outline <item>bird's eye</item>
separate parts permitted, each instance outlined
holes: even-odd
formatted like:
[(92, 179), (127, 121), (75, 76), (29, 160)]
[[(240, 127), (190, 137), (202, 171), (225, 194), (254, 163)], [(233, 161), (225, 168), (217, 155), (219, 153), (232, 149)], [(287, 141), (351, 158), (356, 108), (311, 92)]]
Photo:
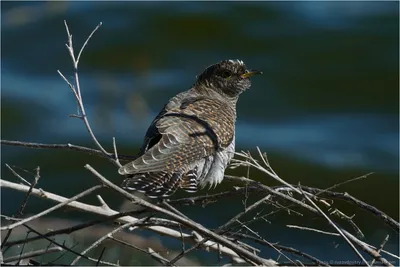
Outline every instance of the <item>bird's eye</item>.
[(223, 72), (222, 70), (221, 77), (224, 78), (228, 78), (232, 76), (232, 73), (228, 70), (224, 70)]

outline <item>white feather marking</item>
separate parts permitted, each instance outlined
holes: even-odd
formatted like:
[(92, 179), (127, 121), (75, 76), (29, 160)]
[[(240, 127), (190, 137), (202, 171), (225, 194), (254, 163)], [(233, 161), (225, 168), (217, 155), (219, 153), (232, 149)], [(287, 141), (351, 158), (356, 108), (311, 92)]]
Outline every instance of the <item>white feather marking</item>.
[(243, 61), (238, 59), (234, 60), (230, 60), (232, 59), (228, 60), (229, 62), (233, 64), (238, 63), (241, 65), (244, 65), (244, 62)]
[[(169, 134), (166, 135), (168, 139), (171, 144), (175, 144), (177, 142), (172, 142), (172, 139), (171, 141), (170, 136), (174, 137), (175, 141), (176, 139), (173, 135)], [(170, 148), (173, 146), (168, 146), (168, 145), (164, 143), (164, 144), (166, 148)]]
[[(168, 147), (165, 143), (163, 138), (162, 137), (161, 141), (164, 146), (164, 147), (169, 148), (171, 147)], [(168, 153), (164, 153), (162, 149), (159, 149), (159, 152), (162, 154), (166, 154)]]
[[(156, 162), (157, 161), (159, 160), (154, 156), (153, 152), (155, 151), (153, 149), (150, 154), (151, 154), (152, 160), (153, 158)], [(159, 150), (161, 154), (162, 154), (160, 150)]]
[[(145, 161), (144, 157), (141, 157), (143, 163), (147, 165), (149, 163)], [(132, 165), (133, 165), (133, 164), (132, 163)]]

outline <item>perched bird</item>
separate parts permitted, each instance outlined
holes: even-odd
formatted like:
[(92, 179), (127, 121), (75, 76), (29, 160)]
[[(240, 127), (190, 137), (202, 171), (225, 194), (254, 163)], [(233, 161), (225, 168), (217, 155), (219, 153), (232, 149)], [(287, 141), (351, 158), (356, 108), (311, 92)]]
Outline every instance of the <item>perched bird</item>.
[(208, 184), (214, 187), (223, 180), (225, 170), (235, 151), (235, 136), (236, 104), (240, 94), (251, 86), (250, 76), (261, 73), (260, 71), (248, 70), (242, 60), (224, 60), (207, 68), (198, 77), (192, 88), (173, 97), (163, 108), (151, 124), (146, 133), (143, 144), (137, 159), (121, 167), (118, 172), (122, 175), (128, 175), (121, 186), (125, 189), (143, 192), (150, 197), (167, 197), (172, 195), (179, 187), (189, 192), (196, 192), (198, 185), (202, 188)]

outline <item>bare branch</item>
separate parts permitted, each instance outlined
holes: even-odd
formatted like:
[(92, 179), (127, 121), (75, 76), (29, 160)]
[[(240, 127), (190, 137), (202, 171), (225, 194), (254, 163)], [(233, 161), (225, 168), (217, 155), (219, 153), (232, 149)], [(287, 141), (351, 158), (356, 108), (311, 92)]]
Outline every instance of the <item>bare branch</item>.
[(29, 182), (21, 176), (13, 169), (7, 164), (4, 165), (12, 172), (12, 174), (24, 183), (30, 186), (31, 186), (31, 183)]
[(149, 246), (148, 251), (149, 255), (150, 254), (152, 258), (164, 265), (168, 265), (167, 264), (171, 266), (175, 266), (176, 265), (170, 264), (168, 263), (170, 263), (169, 260), (168, 260), (163, 257), (158, 253), (151, 248)]
[(271, 198), (271, 195), (268, 195), (263, 198), (249, 206), (247, 209), (239, 213), (228, 221), (228, 222), (223, 225), (219, 227), (219, 230), (223, 230), (228, 228), (229, 226), (238, 221), (241, 217), (247, 213), (248, 213), (253, 210), (257, 207), (262, 204), (266, 201)]
[[(22, 204), (18, 212), (17, 217), (21, 217), (26, 206), (28, 200), (33, 188), (36, 186), (40, 177), (40, 169), (39, 165), (36, 169), (36, 174), (34, 180), (32, 184), (30, 184), (30, 187), (25, 196)], [(12, 232), (12, 229), (9, 229), (9, 230), (5, 236), (0, 247), (3, 248), (4, 244), (6, 243)], [(25, 179), (18, 175), (15, 171), (11, 169), (7, 163), (6, 165), (13, 173), (17, 174), (20, 179), (25, 180)], [(21, 221), (23, 220), (18, 220)]]
[(30, 258), (46, 254), (51, 253), (63, 251), (63, 248), (59, 247), (50, 247), (50, 248), (39, 250), (34, 251), (25, 253), (21, 255), (12, 256), (4, 259), (3, 262), (4, 263), (9, 263), (14, 261), (18, 261), (22, 259)]
[(122, 167), (122, 166), (119, 161), (117, 148), (116, 144), (116, 140), (114, 136), (113, 139), (113, 144), (114, 154), (114, 158), (118, 166), (118, 167)]
[[(80, 50), (78, 56), (76, 60), (76, 67), (78, 67), (79, 61), (82, 53), (88, 42), (96, 31), (98, 30), (101, 25), (102, 27), (102, 22), (100, 22), (91, 33), (88, 37), (83, 45)], [(65, 23), (66, 25), (66, 22)]]
[(80, 198), (89, 194), (98, 189), (104, 187), (101, 185), (97, 185), (82, 192), (73, 197), (62, 202), (46, 210), (27, 218), (12, 224), (6, 226), (0, 227), (1, 231), (15, 228), (16, 227), (38, 218), (45, 215), (70, 203)]
[[(0, 140), (0, 144), (4, 145), (15, 146), (31, 148), (40, 149), (61, 149), (70, 150), (87, 153), (87, 154), (92, 155), (100, 156), (108, 158), (108, 156), (104, 155), (102, 151), (94, 149), (81, 146), (79, 146), (71, 144), (48, 144), (36, 143), (28, 142), (16, 141), (4, 140)], [(118, 159), (127, 160), (133, 160), (137, 157), (133, 156), (123, 155), (118, 155)], [(115, 158), (116, 154), (111, 154), (111, 156)]]
[[(142, 222), (148, 219), (148, 217), (137, 220), (134, 222), (129, 222), (121, 226), (116, 228), (112, 231), (103, 236), (99, 239), (96, 241), (81, 253), (83, 255), (84, 255), (92, 249), (96, 247), (102, 242), (115, 233), (120, 231), (128, 227), (136, 224), (137, 223)], [(79, 260), (81, 257), (82, 256), (78, 256), (72, 261), (71, 265), (75, 265)]]
[(351, 242), (339, 227), (314, 203), (306, 194), (303, 194), (303, 195), (318, 211), (329, 223), (331, 225), (335, 228), (335, 229), (343, 238), (349, 245), (361, 260), (368, 266), (370, 266), (369, 264), (360, 253), (354, 246)]
[(89, 134), (96, 146), (106, 157), (108, 159), (119, 168), (119, 164), (112, 156), (112, 154), (106, 151), (97, 139), (91, 127), (86, 114), (81, 93), (79, 80), (78, 69), (78, 65), (81, 55), (89, 40), (92, 36), (102, 24), (100, 23), (92, 32), (88, 37), (80, 50), (77, 58), (75, 58), (73, 47), (72, 36), (70, 33), (67, 22), (65, 20), (64, 22), (68, 37), (68, 43), (66, 46), (73, 62), (74, 70), (74, 74), (75, 86), (70, 83), (60, 71), (57, 71), (60, 75), (69, 86), (73, 92), (75, 97), (78, 104), (78, 109), (81, 114), (81, 118), (83, 121)]
[(324, 231), (317, 229), (306, 227), (294, 225), (286, 225), (286, 227), (291, 228), (293, 228), (301, 230), (305, 230), (315, 232), (322, 234), (335, 236), (339, 236), (341, 235), (337, 233)]
[[(382, 242), (379, 248), (376, 252), (379, 253), (383, 250), (383, 248), (388, 241), (389, 239), (389, 235), (386, 235), (386, 236)], [(371, 263), (371, 267), (372, 266), (374, 265), (376, 260), (374, 258)]]

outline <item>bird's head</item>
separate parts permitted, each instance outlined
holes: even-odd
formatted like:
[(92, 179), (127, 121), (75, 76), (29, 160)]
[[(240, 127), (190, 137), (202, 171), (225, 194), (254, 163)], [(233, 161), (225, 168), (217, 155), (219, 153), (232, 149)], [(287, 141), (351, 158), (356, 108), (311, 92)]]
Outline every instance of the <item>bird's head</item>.
[(210, 66), (203, 71), (197, 78), (196, 84), (204, 86), (220, 93), (229, 97), (235, 97), (239, 96), (242, 92), (250, 88), (251, 84), (250, 77), (256, 74), (262, 74), (262, 72), (255, 70), (247, 69), (243, 61), (239, 60), (225, 60)]

